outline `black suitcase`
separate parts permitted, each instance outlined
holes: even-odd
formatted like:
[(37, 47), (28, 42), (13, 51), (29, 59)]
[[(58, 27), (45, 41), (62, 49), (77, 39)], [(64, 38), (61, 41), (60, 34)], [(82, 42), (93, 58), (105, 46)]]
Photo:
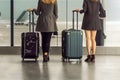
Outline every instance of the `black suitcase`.
[[(21, 49), (21, 55), (24, 62), (24, 59), (35, 59), (36, 62), (37, 60), (37, 59), (39, 56), (39, 33), (34, 32), (34, 12), (32, 11), (28, 11), (29, 13), (29, 32), (23, 32), (21, 35), (21, 40), (22, 38), (21, 42), (22, 40)], [(33, 29), (31, 29), (31, 24), (32, 26)], [(31, 20), (32, 17), (32, 22)]]
[(73, 28), (68, 30), (63, 30), (62, 33), (62, 61), (68, 60), (69, 62), (69, 59), (81, 59), (82, 57), (82, 49), (83, 45), (82, 47), (83, 41), (83, 34), (82, 30), (78, 30), (78, 12), (76, 12), (77, 14), (77, 18), (76, 16), (77, 20), (77, 29), (74, 29), (74, 15), (75, 11), (73, 11)]

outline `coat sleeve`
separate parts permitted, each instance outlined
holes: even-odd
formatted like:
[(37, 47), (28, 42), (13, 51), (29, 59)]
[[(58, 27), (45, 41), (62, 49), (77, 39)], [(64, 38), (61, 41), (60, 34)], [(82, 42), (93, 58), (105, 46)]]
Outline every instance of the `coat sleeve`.
[(57, 0), (56, 1), (54, 5), (54, 14), (57, 20), (58, 16), (58, 9)]
[(41, 10), (40, 5), (40, 0), (38, 2), (37, 10), (35, 12), (36, 15), (39, 15)]
[(100, 12), (99, 16), (102, 17), (106, 17), (106, 12), (103, 7), (101, 3), (100, 4), (99, 10)]
[(83, 5), (83, 9), (79, 11), (81, 12), (79, 13), (85, 13), (87, 10), (87, 4), (86, 0), (84, 0)]
[(99, 11), (103, 11), (104, 10), (102, 4), (100, 3), (99, 2), (100, 6)]

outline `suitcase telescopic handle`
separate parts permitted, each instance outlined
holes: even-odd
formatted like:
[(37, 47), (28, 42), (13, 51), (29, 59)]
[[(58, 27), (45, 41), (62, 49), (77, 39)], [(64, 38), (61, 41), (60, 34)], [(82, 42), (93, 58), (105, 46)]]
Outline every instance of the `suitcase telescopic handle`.
[(34, 32), (34, 11), (32, 9), (32, 32)]
[(77, 31), (78, 29), (78, 11), (73, 10), (73, 15), (72, 19), (73, 17), (72, 21), (73, 19), (72, 24), (74, 30), (75, 28), (75, 23), (74, 25), (75, 21), (74, 19), (75, 19), (74, 15), (75, 16), (74, 14), (76, 13), (76, 21)]
[(29, 11), (27, 10), (29, 13), (29, 32), (34, 32), (34, 11), (33, 10)]

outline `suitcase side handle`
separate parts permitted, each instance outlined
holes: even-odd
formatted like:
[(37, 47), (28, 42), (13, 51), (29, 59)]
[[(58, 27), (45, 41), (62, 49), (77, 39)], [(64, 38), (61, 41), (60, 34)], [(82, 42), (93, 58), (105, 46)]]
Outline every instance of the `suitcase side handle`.
[(74, 25), (75, 21), (74, 19), (75, 19), (74, 15), (75, 16), (74, 14), (76, 13), (76, 26), (78, 31), (78, 11), (73, 10), (72, 13), (73, 11), (72, 23), (73, 29), (75, 29), (75, 23)]

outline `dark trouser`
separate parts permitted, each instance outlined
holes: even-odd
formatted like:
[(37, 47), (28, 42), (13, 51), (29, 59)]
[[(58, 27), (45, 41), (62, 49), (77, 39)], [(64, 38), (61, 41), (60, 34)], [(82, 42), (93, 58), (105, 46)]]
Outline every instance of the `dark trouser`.
[(48, 52), (49, 53), (50, 44), (52, 33), (53, 32), (41, 32), (42, 40), (42, 49), (43, 53)]

